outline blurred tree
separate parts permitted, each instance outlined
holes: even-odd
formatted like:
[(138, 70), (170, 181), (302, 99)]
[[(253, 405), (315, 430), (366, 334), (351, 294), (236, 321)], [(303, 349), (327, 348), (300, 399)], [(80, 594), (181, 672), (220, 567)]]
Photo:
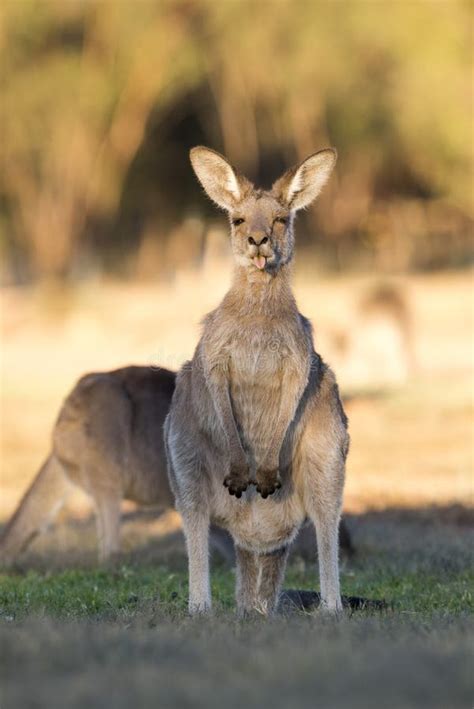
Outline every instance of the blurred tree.
[(176, 86), (182, 90), (193, 79), (194, 65), (191, 45), (185, 41), (191, 18), (172, 3), (143, 3), (138, 14), (133, 3), (27, 2), (7, 4), (3, 58), (7, 67), (2, 118), (6, 137), (4, 155), (4, 199), (11, 222), (14, 243), (31, 270), (31, 275), (66, 275), (89, 215), (112, 214), (117, 208), (126, 171), (140, 146), (149, 114), (163, 94), (169, 102)]
[(131, 254), (124, 246), (153, 240), (164, 244), (167, 234), (193, 210), (199, 193), (187, 164), (186, 150), (201, 140), (225, 152), (240, 168), (267, 183), (289, 163), (331, 142), (340, 151), (339, 176), (323, 196), (319, 208), (308, 213), (301, 234), (329, 264), (346, 268), (352, 264), (400, 268), (450, 265), (467, 259), (472, 218), (472, 95), (471, 80), (472, 6), (466, 1), (309, 2), (305, 0), (180, 0), (100, 2), (73, 0), (12, 0), (3, 5), (0, 49), (3, 70), (1, 116), (4, 138), (0, 200), (0, 244), (9, 273), (17, 280), (44, 277), (67, 277), (87, 259), (108, 264)]

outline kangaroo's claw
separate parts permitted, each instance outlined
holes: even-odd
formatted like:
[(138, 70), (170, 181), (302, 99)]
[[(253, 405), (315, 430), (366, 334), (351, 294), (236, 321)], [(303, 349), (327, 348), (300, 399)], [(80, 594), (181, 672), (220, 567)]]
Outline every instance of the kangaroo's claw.
[(282, 486), (278, 470), (259, 470), (256, 475), (257, 481), (256, 489), (261, 495), (263, 499), (265, 499), (276, 491)]
[(247, 489), (250, 481), (247, 477), (237, 473), (230, 473), (224, 480), (223, 484), (228, 490), (230, 495), (235, 495), (239, 499), (241, 498), (243, 491), (244, 493)]

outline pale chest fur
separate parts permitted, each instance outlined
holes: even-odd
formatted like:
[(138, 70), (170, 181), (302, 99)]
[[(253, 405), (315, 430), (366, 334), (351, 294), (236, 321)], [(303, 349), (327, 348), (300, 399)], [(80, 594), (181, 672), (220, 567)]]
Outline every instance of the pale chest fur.
[(294, 322), (290, 328), (287, 323), (264, 317), (251, 316), (236, 320), (232, 327), (226, 328), (226, 336), (219, 349), (219, 356), (227, 363), (229, 387), (234, 415), (241, 437), (242, 443), (249, 453), (251, 460), (256, 466), (263, 461), (268, 451), (280, 415), (282, 396), (295, 398), (300, 395), (307, 378), (309, 352), (302, 332)]

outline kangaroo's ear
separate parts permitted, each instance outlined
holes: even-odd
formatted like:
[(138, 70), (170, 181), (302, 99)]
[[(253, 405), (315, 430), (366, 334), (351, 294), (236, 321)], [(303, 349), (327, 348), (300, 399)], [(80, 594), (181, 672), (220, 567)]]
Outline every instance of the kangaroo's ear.
[(337, 158), (337, 153), (335, 149), (329, 148), (320, 151), (310, 156), (297, 166), (290, 169), (273, 184), (272, 191), (275, 196), (286, 204), (289, 209), (296, 210), (306, 207), (316, 198), (328, 180)]
[(251, 185), (246, 178), (238, 174), (225, 158), (215, 151), (201, 145), (190, 150), (190, 159), (196, 175), (209, 197), (220, 207), (230, 212), (240, 200)]

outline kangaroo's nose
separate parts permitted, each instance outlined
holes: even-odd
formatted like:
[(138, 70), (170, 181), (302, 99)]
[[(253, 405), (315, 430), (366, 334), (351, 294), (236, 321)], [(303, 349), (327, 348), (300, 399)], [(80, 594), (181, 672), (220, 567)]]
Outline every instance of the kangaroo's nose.
[(259, 246), (264, 244), (268, 242), (268, 238), (269, 237), (265, 236), (258, 241), (253, 238), (252, 236), (248, 237), (248, 242), (250, 245), (254, 245)]

